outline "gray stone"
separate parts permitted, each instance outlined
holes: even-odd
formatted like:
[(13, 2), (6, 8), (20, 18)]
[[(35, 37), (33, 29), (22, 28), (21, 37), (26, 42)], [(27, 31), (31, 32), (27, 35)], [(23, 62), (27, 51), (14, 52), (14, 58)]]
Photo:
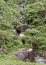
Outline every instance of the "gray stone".
[(27, 49), (29, 50), (24, 50), (16, 52), (15, 55), (21, 60), (26, 61), (26, 59), (29, 59), (30, 61), (34, 61), (34, 57), (35, 55), (33, 50), (31, 49)]

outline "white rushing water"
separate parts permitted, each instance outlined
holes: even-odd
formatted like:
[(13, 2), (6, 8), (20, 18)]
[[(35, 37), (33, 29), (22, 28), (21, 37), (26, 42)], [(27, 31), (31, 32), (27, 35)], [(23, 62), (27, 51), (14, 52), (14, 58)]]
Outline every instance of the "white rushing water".
[(42, 57), (39, 56), (39, 54), (36, 58), (35, 56), (35, 61), (41, 63), (46, 63), (46, 59), (45, 59)]

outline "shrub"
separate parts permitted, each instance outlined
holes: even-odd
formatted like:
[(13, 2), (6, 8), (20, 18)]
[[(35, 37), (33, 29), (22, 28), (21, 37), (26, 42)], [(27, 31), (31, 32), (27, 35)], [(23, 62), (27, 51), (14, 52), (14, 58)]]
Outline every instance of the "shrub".
[(39, 30), (35, 29), (29, 29), (25, 31), (25, 34), (28, 35), (40, 35), (41, 33)]

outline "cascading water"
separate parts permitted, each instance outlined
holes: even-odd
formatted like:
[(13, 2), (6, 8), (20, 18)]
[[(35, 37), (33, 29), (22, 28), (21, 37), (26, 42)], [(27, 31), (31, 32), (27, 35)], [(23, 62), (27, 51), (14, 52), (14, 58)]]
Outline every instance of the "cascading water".
[(35, 56), (35, 61), (39, 63), (46, 63), (46, 59), (45, 59), (42, 57), (39, 56), (39, 54), (36, 58)]

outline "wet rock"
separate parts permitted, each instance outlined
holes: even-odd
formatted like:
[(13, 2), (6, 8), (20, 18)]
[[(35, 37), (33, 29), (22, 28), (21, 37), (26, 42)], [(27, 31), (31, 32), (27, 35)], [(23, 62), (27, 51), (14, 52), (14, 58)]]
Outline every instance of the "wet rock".
[(21, 60), (26, 61), (28, 58), (31, 62), (34, 61), (34, 55), (35, 55), (33, 50), (31, 49), (26, 49), (28, 50), (24, 49), (26, 50), (19, 51), (14, 54)]
[(30, 51), (28, 53), (28, 58), (30, 61), (30, 62), (34, 61), (35, 53), (31, 48)]
[(26, 3), (25, 2), (21, 2), (23, 3), (20, 3), (20, 9), (22, 10), (26, 7)]
[(20, 60), (26, 61), (27, 55), (28, 57), (28, 52), (24, 51), (23, 52), (19, 52), (15, 54)]
[(23, 19), (24, 20), (22, 15), (21, 17), (20, 15), (20, 22), (23, 23)]
[(22, 25), (20, 25), (16, 27), (15, 25), (14, 28), (17, 32), (19, 35), (21, 32), (25, 32), (27, 28), (28, 29), (32, 29), (32, 26), (24, 24)]

